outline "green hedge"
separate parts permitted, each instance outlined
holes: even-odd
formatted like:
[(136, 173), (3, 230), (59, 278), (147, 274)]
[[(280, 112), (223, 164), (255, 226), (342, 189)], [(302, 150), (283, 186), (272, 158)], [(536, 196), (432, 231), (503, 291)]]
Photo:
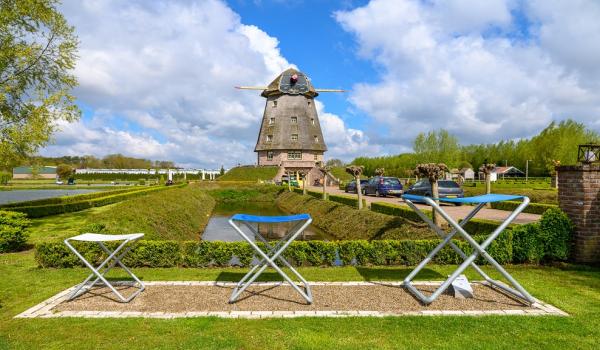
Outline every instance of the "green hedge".
[(27, 218), (25, 214), (11, 211), (0, 211), (0, 253), (20, 250), (25, 246), (28, 236), (27, 228), (32, 224)]
[[(524, 210), (523, 212), (527, 213), (538, 214), (543, 214), (547, 210), (553, 208), (558, 208), (558, 206), (553, 204), (534, 203), (530, 203)], [(492, 208), (502, 210), (512, 211), (518, 207), (522, 203), (515, 201), (505, 201), (503, 202), (499, 202), (491, 203)]]
[[(420, 262), (440, 241), (438, 238), (427, 240), (388, 240), (312, 241), (294, 241), (285, 252), (284, 257), (295, 266), (331, 266), (336, 264), (365, 266), (370, 265), (402, 265), (413, 266)], [(243, 242), (196, 241), (139, 241), (124, 260), (126, 265), (134, 267), (196, 267), (229, 266), (237, 257), (237, 265), (248, 266), (253, 262), (255, 255), (250, 246)], [(37, 244), (35, 257), (39, 266), (59, 268), (82, 266), (81, 262), (72, 254), (62, 242), (46, 242)], [(505, 232), (486, 249), (499, 263), (530, 262), (522, 259), (523, 248), (514, 246), (523, 242), (513, 238), (513, 232), (509, 230)], [(90, 262), (99, 263), (102, 258), (102, 252), (95, 244), (78, 243), (77, 248)], [(433, 262), (437, 264), (458, 264), (463, 261), (450, 247), (446, 247), (435, 256)], [(540, 243), (544, 234), (539, 225), (523, 225), (530, 228), (528, 234)], [(467, 255), (473, 251), (471, 247), (466, 241), (454, 241)], [(550, 246), (562, 246), (562, 238), (557, 236)], [(558, 224), (553, 220), (560, 220), (559, 227), (565, 224), (564, 218), (555, 217), (547, 222)], [(476, 236), (476, 240), (481, 243), (486, 236)], [(478, 263), (485, 263), (484, 258), (479, 258)], [(524, 250), (531, 250), (532, 246), (526, 246)]]
[[(328, 195), (328, 200), (339, 203), (347, 205), (352, 207), (357, 208), (358, 204), (358, 201), (357, 196), (350, 196), (332, 195)], [(362, 198), (363, 208), (367, 208), (367, 204), (366, 199)]]
[(137, 191), (132, 191), (93, 199), (74, 202), (69, 202), (61, 204), (54, 204), (34, 206), (30, 206), (12, 207), (11, 210), (21, 212), (27, 214), (28, 217), (35, 218), (59, 214), (79, 211), (91, 208), (115, 203), (147, 194), (153, 192), (160, 191), (172, 188), (185, 186), (185, 184), (169, 187), (156, 187), (148, 188)]
[[(379, 202), (371, 203), (371, 210), (377, 212), (389, 215), (399, 216), (414, 222), (422, 222), (422, 219), (408, 206)], [(469, 221), (465, 227), (468, 232), (475, 235), (484, 234), (488, 234), (494, 231), (499, 226), (499, 222), (490, 220), (474, 218)], [(422, 209), (422, 212), (430, 218), (432, 217), (432, 211), (430, 210)]]
[(138, 187), (130, 187), (132, 188), (121, 189), (106, 191), (101, 191), (90, 193), (76, 195), (47, 198), (43, 199), (19, 202), (11, 203), (0, 205), (0, 208), (7, 209), (7, 208), (24, 207), (36, 206), (71, 203), (86, 200), (92, 199), (129, 192), (138, 191), (142, 189)]

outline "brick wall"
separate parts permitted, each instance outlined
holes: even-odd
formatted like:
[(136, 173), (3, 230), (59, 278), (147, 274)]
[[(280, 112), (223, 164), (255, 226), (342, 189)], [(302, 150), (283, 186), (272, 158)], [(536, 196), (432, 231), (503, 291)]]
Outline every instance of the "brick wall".
[(558, 175), (558, 190), (559, 206), (571, 219), (576, 227), (575, 232), (573, 252), (573, 260), (577, 262), (586, 263), (596, 263), (600, 262), (600, 165), (580, 165), (576, 166), (561, 166), (557, 167)]

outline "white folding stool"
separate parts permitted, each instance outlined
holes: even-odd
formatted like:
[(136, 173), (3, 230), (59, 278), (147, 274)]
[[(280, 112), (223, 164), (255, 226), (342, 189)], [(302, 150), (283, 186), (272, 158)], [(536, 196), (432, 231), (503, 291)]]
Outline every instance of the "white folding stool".
[[(92, 272), (71, 294), (68, 299), (70, 300), (78, 296), (88, 290), (100, 280), (102, 282), (98, 285), (104, 284), (113, 291), (122, 302), (129, 302), (146, 288), (144, 283), (135, 276), (121, 261), (124, 256), (128, 253), (133, 246), (130, 244), (142, 238), (144, 234), (140, 233), (117, 235), (112, 235), (89, 233), (85, 233), (80, 235), (69, 238), (64, 241), (67, 246)], [(133, 294), (126, 298), (119, 292), (115, 288), (104, 276), (117, 264), (131, 276), (135, 282), (130, 286), (135, 287), (136, 282), (138, 284), (137, 289)], [(96, 242), (108, 256), (98, 267), (95, 267), (89, 262), (71, 245), (70, 241), (91, 242)], [(103, 242), (109, 242), (112, 241), (123, 241), (114, 251), (110, 251)], [(93, 282), (88, 283), (95, 275), (97, 277)], [(124, 284), (122, 281), (118, 283)]]
[[(264, 271), (269, 266), (276, 270), (310, 305), (313, 300), (310, 285), (281, 255), (287, 248), (310, 224), (313, 221), (309, 214), (303, 214), (284, 216), (258, 216), (242, 214), (236, 214), (230, 218), (229, 223), (250, 245), (258, 254), (261, 259), (238, 283), (231, 295), (229, 303), (234, 303), (239, 297)], [(297, 222), (275, 245), (271, 245), (266, 239), (264, 239), (257, 229), (250, 225), (250, 222), (259, 223), (272, 223)], [(259, 239), (266, 246), (266, 252), (261, 249), (253, 240), (236, 225), (236, 221), (242, 223), (251, 231), (255, 238)], [(284, 265), (301, 281), (304, 286), (304, 291), (275, 263), (279, 261)]]
[[(402, 198), (436, 233), (443, 240), (426, 257), (404, 280), (403, 285), (424, 304), (430, 304), (451, 285), (454, 280), (469, 266), (473, 267), (489, 284), (503, 290), (503, 291), (529, 303), (533, 303), (537, 301), (485, 250), (500, 234), (525, 208), (529, 203), (529, 197), (499, 194), (489, 194), (471, 197), (459, 198), (438, 198), (439, 202), (476, 204), (475, 208), (459, 223), (451, 217), (431, 198), (422, 196), (406, 194)], [(433, 258), (446, 245), (450, 246), (464, 261), (430, 296), (426, 296), (412, 285), (411, 281)], [(463, 228), (487, 203), (506, 201), (510, 200), (523, 200), (512, 213), (479, 245)], [(413, 202), (423, 202), (439, 212), (452, 229), (450, 233), (445, 232), (417, 207)], [(493, 279), (489, 276), (474, 262), (481, 255), (493, 267), (510, 282), (514, 289), (499, 281)], [(461, 235), (473, 248), (473, 252), (468, 256), (456, 245), (451, 240), (457, 234)]]

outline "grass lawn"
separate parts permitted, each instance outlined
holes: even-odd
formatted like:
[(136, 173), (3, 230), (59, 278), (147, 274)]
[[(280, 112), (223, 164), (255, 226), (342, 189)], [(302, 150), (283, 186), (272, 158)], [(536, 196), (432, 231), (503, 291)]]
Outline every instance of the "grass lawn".
[[(37, 269), (31, 251), (0, 255), (0, 348), (43, 348), (58, 349), (81, 348), (210, 348), (255, 349), (268, 347), (276, 349), (291, 348), (301, 349), (314, 348), (500, 348), (512, 349), (533, 348), (566, 349), (570, 348), (589, 349), (597, 348), (600, 337), (600, 269), (568, 265), (561, 267), (513, 266), (508, 269), (533, 295), (570, 313), (571, 317), (534, 317), (512, 316), (457, 317), (343, 318), (315, 318), (255, 320), (204, 318), (163, 320), (157, 319), (12, 319), (14, 315), (81, 281), (88, 273), (83, 269)], [(406, 267), (383, 267), (363, 268), (345, 267), (341, 268), (300, 268), (301, 273), (310, 281), (401, 280), (411, 269)], [(145, 280), (237, 280), (245, 270), (233, 268), (223, 269), (140, 269), (134, 272)], [(423, 274), (423, 279), (441, 279), (453, 270), (454, 266), (434, 266)]]

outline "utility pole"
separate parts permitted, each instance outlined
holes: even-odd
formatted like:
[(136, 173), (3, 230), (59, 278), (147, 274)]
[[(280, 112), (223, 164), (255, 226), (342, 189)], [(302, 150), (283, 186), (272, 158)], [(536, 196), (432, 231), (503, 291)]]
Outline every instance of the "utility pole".
[(533, 160), (526, 160), (526, 184), (528, 181), (528, 163)]

